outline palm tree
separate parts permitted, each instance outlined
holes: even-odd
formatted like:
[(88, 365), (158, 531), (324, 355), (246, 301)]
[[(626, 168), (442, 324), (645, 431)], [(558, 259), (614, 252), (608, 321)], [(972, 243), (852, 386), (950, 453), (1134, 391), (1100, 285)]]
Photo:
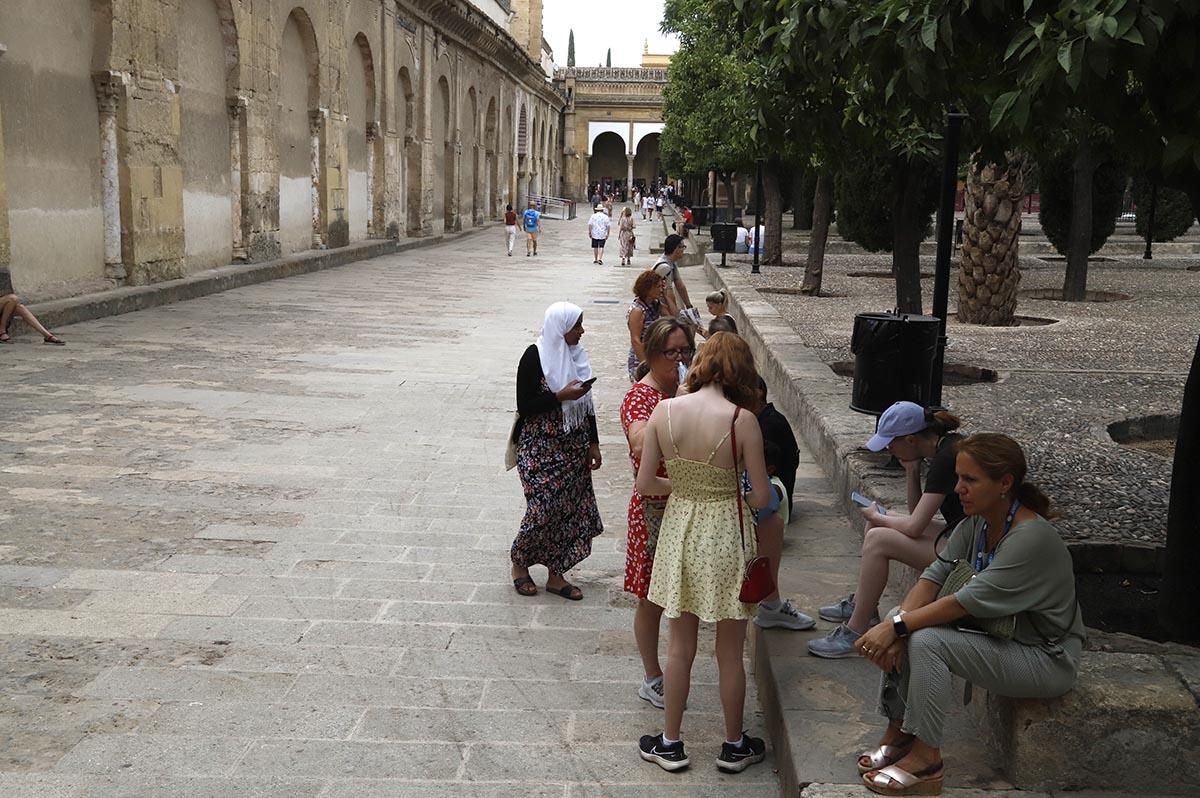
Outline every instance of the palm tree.
[(1024, 198), (1024, 156), (1019, 153), (1010, 153), (1005, 164), (983, 163), (973, 158), (967, 177), (965, 196), (965, 213), (959, 275), (958, 319), (963, 322), (992, 326), (1014, 326), (1019, 278), (1018, 253), (1021, 224), (1021, 203)]

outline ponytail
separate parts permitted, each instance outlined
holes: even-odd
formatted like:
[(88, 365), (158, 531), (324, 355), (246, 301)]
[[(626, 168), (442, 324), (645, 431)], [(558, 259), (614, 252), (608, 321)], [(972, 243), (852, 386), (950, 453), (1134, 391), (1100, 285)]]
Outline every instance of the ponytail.
[(925, 413), (926, 430), (932, 432), (939, 438), (950, 432), (958, 429), (961, 425), (961, 421), (958, 417), (946, 410), (942, 409), (926, 408)]
[(1049, 497), (1045, 495), (1036, 484), (1028, 482), (1021, 482), (1014, 491), (1015, 496), (1020, 503), (1045, 518), (1052, 518), (1057, 516), (1053, 509)]

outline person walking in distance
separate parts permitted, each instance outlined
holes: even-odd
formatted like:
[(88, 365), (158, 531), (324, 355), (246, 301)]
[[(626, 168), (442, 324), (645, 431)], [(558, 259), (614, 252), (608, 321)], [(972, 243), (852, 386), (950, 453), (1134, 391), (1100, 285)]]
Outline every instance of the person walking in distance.
[(631, 265), (635, 244), (635, 224), (631, 208), (626, 206), (622, 212), (618, 221), (620, 254), (622, 267)]
[(608, 238), (611, 221), (603, 205), (596, 205), (588, 223), (592, 246), (594, 254), (594, 264), (603, 265), (602, 257), (607, 238)]
[(663, 217), (663, 211), (665, 203), (664, 196), (660, 193), (657, 197), (655, 201), (655, 209), (657, 210), (659, 219), (661, 221)]
[(511, 204), (507, 204), (504, 217), (507, 245), (507, 255), (511, 257), (513, 252), (517, 235), (517, 228), (518, 218)]
[(540, 214), (536, 209), (536, 202), (530, 201), (527, 209), (523, 215), (523, 226), (526, 234), (527, 244), (527, 257), (532, 255), (537, 256), (538, 237), (541, 231)]

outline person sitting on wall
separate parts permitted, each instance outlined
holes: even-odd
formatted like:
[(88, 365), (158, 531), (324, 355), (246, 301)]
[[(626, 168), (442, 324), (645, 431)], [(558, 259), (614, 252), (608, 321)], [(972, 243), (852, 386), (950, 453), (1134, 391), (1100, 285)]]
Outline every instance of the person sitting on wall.
[(65, 341), (55, 335), (42, 325), (34, 315), (24, 304), (20, 303), (18, 295), (13, 292), (0, 297), (0, 343), (11, 343), (12, 341), (9, 331), (12, 320), (15, 316), (22, 318), (34, 331), (43, 336), (43, 343), (54, 345), (65, 345)]
[(743, 220), (739, 218), (735, 222), (737, 226), (737, 230), (735, 240), (735, 254), (747, 254), (749, 251), (748, 241), (749, 231), (745, 226)]

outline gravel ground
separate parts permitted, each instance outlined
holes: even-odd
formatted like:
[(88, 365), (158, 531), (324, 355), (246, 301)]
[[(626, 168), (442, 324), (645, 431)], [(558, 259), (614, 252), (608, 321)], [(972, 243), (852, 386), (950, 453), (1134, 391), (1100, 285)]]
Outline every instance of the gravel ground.
[[(1156, 258), (1151, 264), (1138, 257), (1121, 257), (1091, 265), (1088, 289), (1132, 295), (1128, 301), (1073, 303), (1021, 298), (1018, 315), (1060, 320), (1053, 325), (988, 328), (950, 322), (946, 363), (985, 367), (1001, 372), (998, 382), (945, 387), (942, 402), (964, 418), (966, 431), (995, 430), (1013, 434), (1024, 446), (1031, 465), (1031, 476), (1058, 502), (1064, 538), (1164, 542), (1173, 446), (1163, 444), (1137, 447), (1118, 445), (1108, 437), (1106, 425), (1123, 419), (1155, 414), (1177, 414), (1200, 325), (1200, 271), (1187, 271), (1200, 257)], [(886, 311), (895, 306), (892, 280), (847, 276), (852, 271), (888, 272), (890, 254), (827, 255), (822, 298), (805, 297), (794, 292), (801, 282), (805, 242), (790, 229), (785, 236), (785, 262), (798, 268), (771, 268), (760, 276), (762, 293), (826, 363), (852, 360), (849, 345), (853, 319), (857, 312)], [(1060, 288), (1064, 264), (1023, 257), (1022, 289)], [(924, 280), (926, 313), (932, 306), (933, 279)], [(922, 271), (933, 272), (934, 258), (922, 258)], [(953, 313), (957, 295), (952, 282), (949, 312)], [(747, 271), (748, 258), (738, 256), (732, 260)]]

